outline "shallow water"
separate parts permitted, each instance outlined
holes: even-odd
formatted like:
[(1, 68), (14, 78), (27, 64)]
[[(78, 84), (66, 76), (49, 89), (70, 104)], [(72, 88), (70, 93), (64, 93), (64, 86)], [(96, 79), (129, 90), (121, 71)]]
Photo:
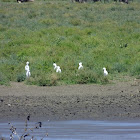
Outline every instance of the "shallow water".
[[(53, 121), (43, 122), (42, 128), (34, 130), (35, 131), (29, 134), (36, 136), (37, 140), (42, 138), (45, 134), (46, 132), (48, 133), (48, 137), (43, 138), (46, 140), (140, 140), (140, 123), (138, 122), (129, 122), (101, 121), (87, 121), (83, 120), (79, 121)], [(0, 134), (1, 136), (6, 138), (6, 140), (9, 140), (10, 128), (11, 127), (7, 124), (9, 123), (0, 123)], [(24, 130), (25, 124), (24, 122), (10, 122), (17, 128), (17, 132), (19, 135), (23, 134)], [(35, 124), (36, 123), (30, 122), (28, 125), (29, 128), (32, 128)], [(14, 139), (16, 140), (17, 138), (15, 135)]]

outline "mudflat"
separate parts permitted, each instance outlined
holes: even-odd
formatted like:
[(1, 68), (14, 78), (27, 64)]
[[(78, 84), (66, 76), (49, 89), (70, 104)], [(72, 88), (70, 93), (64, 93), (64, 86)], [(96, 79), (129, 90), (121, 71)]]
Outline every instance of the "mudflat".
[(140, 119), (140, 84), (134, 84), (131, 82), (118, 82), (118, 83), (106, 85), (97, 85), (93, 84), (87, 85), (74, 85), (64, 86), (42, 87), (34, 86), (30, 85), (26, 85), (23, 83), (11, 83), (11, 86), (0, 86), (0, 121), (24, 119), (30, 114), (32, 119), (39, 120), (86, 120), (114, 120)]

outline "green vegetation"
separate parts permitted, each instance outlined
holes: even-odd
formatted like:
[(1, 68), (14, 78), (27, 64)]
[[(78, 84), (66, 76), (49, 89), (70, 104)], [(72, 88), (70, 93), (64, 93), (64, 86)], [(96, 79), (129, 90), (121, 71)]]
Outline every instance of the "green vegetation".
[[(73, 3), (70, 1), (58, 0), (60, 1), (36, 0), (35, 2), (18, 4), (15, 0), (0, 0), (0, 75), (0, 84), (6, 84), (10, 81), (16, 81), (20, 82), (26, 80), (26, 84), (34, 84), (42, 86), (51, 85), (93, 83), (106, 83), (116, 77), (125, 76), (138, 76), (140, 73), (140, 11), (140, 2), (134, 0), (134, 2), (130, 2), (130, 4), (115, 3), (111, 1), (108, 3), (99, 3), (101, 2), (94, 3), (90, 2), (81, 4), (79, 3)], [(25, 65), (27, 60), (30, 62), (31, 78), (25, 80)], [(60, 74), (55, 73), (53, 69), (53, 62), (56, 62), (62, 68), (62, 73)], [(109, 73), (109, 77), (104, 77), (102, 73), (102, 67), (106, 67)], [(83, 64), (84, 68), (82, 71), (77, 71), (80, 60)]]

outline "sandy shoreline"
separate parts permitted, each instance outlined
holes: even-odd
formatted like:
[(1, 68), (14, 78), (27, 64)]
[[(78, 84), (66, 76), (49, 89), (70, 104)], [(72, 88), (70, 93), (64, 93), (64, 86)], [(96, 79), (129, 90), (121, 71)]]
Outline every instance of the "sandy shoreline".
[(5, 87), (7, 86), (0, 86), (0, 121), (21, 120), (25, 119), (28, 114), (31, 114), (32, 119), (38, 120), (42, 119), (47, 120), (89, 120), (130, 120), (140, 119), (140, 85), (134, 85), (130, 82), (124, 82), (126, 83), (121, 82), (116, 84), (106, 85), (75, 85), (65, 86), (47, 87), (43, 87), (24, 85), (24, 83), (12, 83), (11, 86)]

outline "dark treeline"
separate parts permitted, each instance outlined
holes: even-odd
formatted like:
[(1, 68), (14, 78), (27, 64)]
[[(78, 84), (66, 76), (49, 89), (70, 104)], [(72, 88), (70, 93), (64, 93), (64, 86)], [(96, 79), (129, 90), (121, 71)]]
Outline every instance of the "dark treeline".
[[(123, 2), (128, 4), (130, 2), (128, 1), (132, 1), (134, 0), (112, 0), (115, 2)], [(81, 3), (89, 1), (87, 0), (72, 0), (72, 2), (78, 2)], [(103, 3), (108, 2), (110, 1), (108, 0), (92, 0), (90, 1), (96, 2), (100, 1), (101, 2), (105, 2)], [(31, 2), (35, 0), (33, 0), (17, 0), (17, 2)]]
[(25, 2), (33, 2), (35, 0), (17, 0), (18, 3)]
[[(128, 4), (130, 0), (113, 0), (115, 2), (123, 2)], [(73, 3), (74, 1), (77, 2), (81, 3), (86, 2), (89, 0), (72, 0)], [(109, 0), (91, 0), (94, 2), (99, 2), (97, 1), (103, 2), (101, 1), (105, 2), (109, 2)], [(131, 0), (132, 1), (134, 0)]]

